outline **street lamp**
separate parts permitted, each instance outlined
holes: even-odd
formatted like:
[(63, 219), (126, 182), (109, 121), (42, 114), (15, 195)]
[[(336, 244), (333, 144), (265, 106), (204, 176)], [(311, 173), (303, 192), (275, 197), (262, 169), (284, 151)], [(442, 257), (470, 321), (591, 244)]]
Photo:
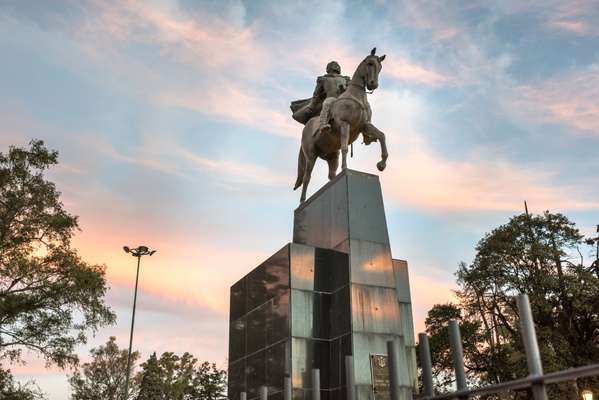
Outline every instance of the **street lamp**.
[(152, 256), (157, 250), (151, 250), (146, 246), (140, 246), (132, 249), (127, 246), (124, 246), (123, 249), (125, 252), (130, 254), (134, 257), (137, 257), (137, 268), (135, 286), (133, 308), (130, 335), (127, 363), (126, 378), (124, 395), (123, 396), (123, 400), (127, 400), (128, 393), (128, 389), (130, 374), (131, 363), (132, 343), (135, 319), (136, 303), (138, 283), (140, 264), (141, 257), (147, 255)]
[(590, 390), (584, 390), (582, 393), (582, 400), (593, 400), (593, 392)]

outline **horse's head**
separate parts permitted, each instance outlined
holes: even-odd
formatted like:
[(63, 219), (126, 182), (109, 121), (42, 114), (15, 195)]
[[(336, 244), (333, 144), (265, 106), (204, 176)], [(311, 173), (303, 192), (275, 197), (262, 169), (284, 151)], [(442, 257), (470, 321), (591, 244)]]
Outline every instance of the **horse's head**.
[(358, 68), (358, 71), (363, 80), (365, 87), (369, 90), (375, 90), (378, 86), (378, 77), (380, 72), (382, 68), (382, 63), (387, 55), (379, 56), (375, 55), (376, 49), (377, 48), (373, 48), (371, 52), (361, 63)]

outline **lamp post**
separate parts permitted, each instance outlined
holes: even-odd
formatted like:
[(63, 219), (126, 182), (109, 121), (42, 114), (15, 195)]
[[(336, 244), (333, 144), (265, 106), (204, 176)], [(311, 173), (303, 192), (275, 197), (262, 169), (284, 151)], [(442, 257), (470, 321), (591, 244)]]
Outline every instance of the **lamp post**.
[(593, 400), (593, 392), (590, 390), (584, 390), (582, 393), (582, 400)]
[(123, 397), (123, 400), (127, 400), (128, 394), (128, 388), (129, 384), (131, 363), (132, 343), (135, 319), (136, 303), (138, 283), (141, 257), (147, 255), (152, 256), (157, 250), (151, 250), (146, 246), (139, 246), (136, 248), (130, 249), (127, 245), (122, 248), (125, 252), (130, 254), (134, 257), (137, 257), (137, 268), (135, 286), (133, 307), (131, 327), (128, 353), (126, 374), (125, 389)]

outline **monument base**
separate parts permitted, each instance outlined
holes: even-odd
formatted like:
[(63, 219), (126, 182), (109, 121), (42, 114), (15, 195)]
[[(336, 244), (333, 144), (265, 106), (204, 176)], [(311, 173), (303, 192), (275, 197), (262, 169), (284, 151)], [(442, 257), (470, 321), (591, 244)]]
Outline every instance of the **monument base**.
[(407, 261), (392, 259), (379, 180), (378, 176), (347, 170), (328, 183), (295, 210), (293, 241), (231, 287), (230, 341), (229, 354), (229, 399), (238, 400), (240, 392), (246, 392), (248, 400), (259, 399), (259, 386), (268, 386), (269, 399), (283, 399), (284, 376), (291, 377), (293, 399), (310, 400), (312, 384), (311, 370), (315, 368), (320, 370), (321, 399), (347, 399), (346, 375), (344, 359), (346, 355), (353, 355), (357, 400), (389, 399), (389, 387), (386, 357), (388, 340), (397, 340), (400, 350), (400, 382), (402, 398), (408, 399), (417, 385), (415, 349)]

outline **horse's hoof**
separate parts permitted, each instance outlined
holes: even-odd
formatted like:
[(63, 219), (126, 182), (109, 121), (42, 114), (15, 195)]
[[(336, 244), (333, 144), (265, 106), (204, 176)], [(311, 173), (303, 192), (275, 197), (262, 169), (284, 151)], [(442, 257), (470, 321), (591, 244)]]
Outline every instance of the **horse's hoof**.
[(383, 171), (385, 168), (386, 167), (386, 163), (383, 161), (379, 161), (377, 164), (377, 168), (379, 171)]

